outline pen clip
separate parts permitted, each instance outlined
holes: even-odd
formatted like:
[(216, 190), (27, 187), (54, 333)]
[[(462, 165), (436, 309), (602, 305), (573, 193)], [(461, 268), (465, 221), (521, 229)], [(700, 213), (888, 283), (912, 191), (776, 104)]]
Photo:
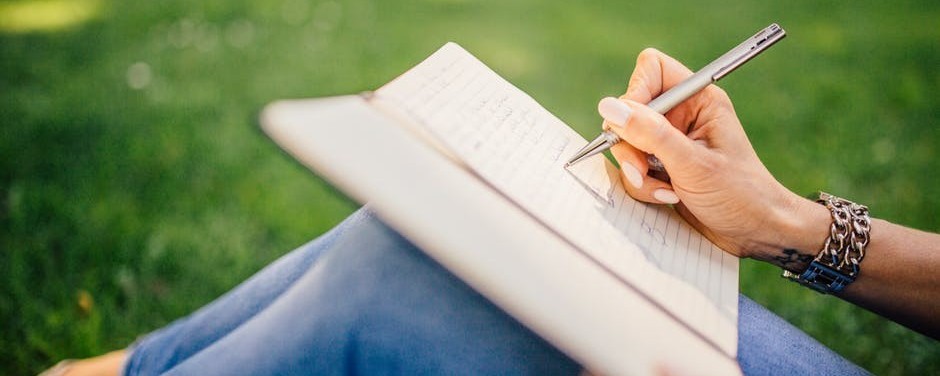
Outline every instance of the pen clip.
[(786, 32), (778, 24), (774, 23), (743, 42), (728, 53), (729, 57), (733, 59), (729, 63), (718, 69), (712, 77), (713, 82), (719, 80), (739, 67), (752, 58), (756, 56), (786, 36)]

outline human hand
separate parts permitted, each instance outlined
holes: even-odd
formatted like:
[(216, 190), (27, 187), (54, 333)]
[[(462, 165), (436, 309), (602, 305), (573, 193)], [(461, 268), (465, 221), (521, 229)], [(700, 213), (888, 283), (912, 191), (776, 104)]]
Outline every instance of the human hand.
[[(615, 132), (625, 141), (613, 146), (611, 152), (621, 166), (621, 177), (629, 194), (640, 201), (673, 204), (680, 215), (724, 250), (737, 256), (764, 259), (779, 257), (782, 250), (805, 246), (809, 249), (818, 249), (814, 242), (819, 242), (826, 237), (822, 233), (818, 239), (805, 239), (806, 230), (815, 235), (819, 230), (806, 226), (810, 221), (814, 226), (829, 219), (821, 207), (793, 193), (781, 185), (762, 164), (750, 143), (726, 93), (715, 85), (711, 85), (674, 108), (664, 116), (643, 105), (692, 74), (690, 70), (674, 59), (654, 49), (646, 49), (639, 56), (626, 93), (619, 98), (603, 98), (597, 108), (605, 119), (604, 126)], [(669, 173), (669, 182), (648, 175), (647, 154), (656, 154)]]

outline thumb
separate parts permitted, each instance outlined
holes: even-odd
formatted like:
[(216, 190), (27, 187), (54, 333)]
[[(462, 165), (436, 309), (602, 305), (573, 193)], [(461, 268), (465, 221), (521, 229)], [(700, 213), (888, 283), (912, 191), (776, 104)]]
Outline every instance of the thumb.
[(667, 167), (682, 160), (687, 160), (694, 151), (695, 146), (690, 138), (671, 125), (667, 119), (647, 106), (625, 99), (608, 97), (601, 100), (598, 106), (598, 111), (612, 130), (622, 139), (638, 149), (650, 154), (655, 154)]

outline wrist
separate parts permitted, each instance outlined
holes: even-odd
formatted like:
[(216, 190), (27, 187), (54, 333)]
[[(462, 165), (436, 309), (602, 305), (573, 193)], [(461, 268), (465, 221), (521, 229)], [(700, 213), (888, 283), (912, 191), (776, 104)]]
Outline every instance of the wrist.
[(804, 270), (820, 251), (829, 233), (829, 227), (832, 221), (831, 215), (825, 206), (787, 191), (787, 195), (771, 213), (768, 219), (769, 234), (762, 247), (754, 251), (753, 258), (771, 263), (792, 272), (800, 272)]

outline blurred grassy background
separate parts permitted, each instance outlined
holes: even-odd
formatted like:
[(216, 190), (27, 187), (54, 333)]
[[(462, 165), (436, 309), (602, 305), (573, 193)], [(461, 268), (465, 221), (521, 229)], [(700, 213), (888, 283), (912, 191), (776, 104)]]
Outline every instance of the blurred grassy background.
[[(939, 144), (940, 3), (933, 1), (861, 1), (713, 2), (683, 1), (661, 2), (596, 1), (578, 5), (571, 2), (505, 1), (228, 0), (135, 2), (104, 0), (0, 0), (0, 259), (0, 374), (32, 374), (61, 358), (89, 356), (126, 345), (137, 337), (201, 306), (280, 255), (331, 227), (356, 206), (280, 152), (259, 130), (255, 119), (263, 104), (279, 98), (345, 94), (375, 88), (407, 69), (448, 40), (455, 40), (586, 136), (593, 136), (600, 122), (594, 106), (600, 97), (622, 93), (636, 54), (644, 47), (655, 46), (696, 68), (771, 22), (779, 22), (790, 34), (786, 40), (723, 82), (761, 157), (783, 184), (800, 193), (822, 189), (869, 204), (876, 216), (930, 231), (940, 231)], [(866, 312), (783, 281), (775, 268), (745, 261), (742, 265), (741, 290), (847, 357), (877, 374), (940, 374), (939, 343)]]

